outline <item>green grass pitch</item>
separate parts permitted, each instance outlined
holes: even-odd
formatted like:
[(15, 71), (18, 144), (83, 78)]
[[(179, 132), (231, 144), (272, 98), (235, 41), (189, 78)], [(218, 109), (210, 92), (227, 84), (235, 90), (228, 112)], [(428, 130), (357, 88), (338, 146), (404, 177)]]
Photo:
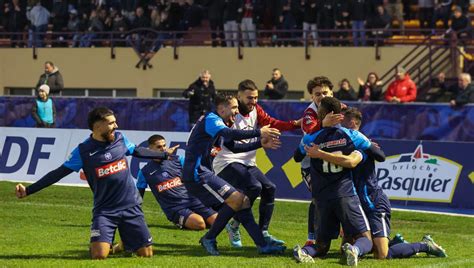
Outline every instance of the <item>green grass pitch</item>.
[[(244, 248), (238, 250), (230, 248), (227, 239), (226, 232), (220, 235), (217, 242), (222, 256), (216, 257), (207, 256), (198, 243), (199, 238), (205, 233), (201, 232), (179, 230), (168, 222), (150, 192), (146, 193), (144, 204), (145, 215), (154, 239), (154, 257), (148, 259), (120, 254), (112, 256), (103, 261), (91, 261), (88, 254), (89, 228), (91, 218), (92, 196), (89, 188), (52, 186), (22, 200), (18, 200), (14, 195), (14, 182), (0, 182), (0, 267), (11, 267), (26, 266), (31, 267), (46, 266), (77, 267), (106, 266), (110, 267), (133, 266), (137, 267), (152, 266), (166, 267), (243, 266), (273, 267), (308, 266), (295, 263), (291, 256), (291, 248), (298, 243), (304, 243), (306, 237), (307, 207), (306, 203), (277, 202), (270, 230), (272, 234), (286, 241), (289, 249), (283, 256), (262, 256), (257, 254), (254, 246), (247, 233), (243, 231)], [(425, 233), (431, 234), (435, 240), (446, 249), (449, 257), (444, 259), (431, 257), (421, 254), (410, 259), (379, 261), (366, 257), (358, 265), (362, 267), (377, 267), (381, 266), (398, 267), (411, 267), (415, 266), (426, 267), (474, 267), (474, 218), (394, 211), (392, 215), (392, 233), (401, 232), (408, 241), (419, 241)], [(333, 241), (331, 251), (325, 259), (317, 259), (314, 265), (326, 267), (340, 267), (338, 248), (340, 241)]]

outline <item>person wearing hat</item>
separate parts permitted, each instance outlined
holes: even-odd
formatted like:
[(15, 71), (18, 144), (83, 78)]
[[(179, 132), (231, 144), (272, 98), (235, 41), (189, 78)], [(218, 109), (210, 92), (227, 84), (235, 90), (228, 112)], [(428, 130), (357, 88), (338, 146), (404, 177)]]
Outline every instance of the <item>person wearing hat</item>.
[(32, 116), (36, 122), (36, 126), (40, 128), (53, 128), (55, 125), (55, 116), (56, 112), (54, 104), (51, 98), (49, 98), (50, 87), (45, 84), (39, 87), (38, 92), (38, 96), (33, 106), (32, 111)]
[(451, 18), (451, 25), (449, 29), (448, 29), (446, 33), (454, 32), (458, 38), (470, 38), (472, 34), (472, 30), (470, 21), (468, 17), (464, 14), (460, 6), (455, 6), (453, 9), (453, 14)]
[(396, 103), (400, 103), (411, 102), (415, 101), (417, 94), (417, 89), (416, 85), (407, 73), (403, 67), (397, 67), (397, 73), (395, 81), (391, 82), (388, 87), (385, 93), (385, 100), (389, 102)]

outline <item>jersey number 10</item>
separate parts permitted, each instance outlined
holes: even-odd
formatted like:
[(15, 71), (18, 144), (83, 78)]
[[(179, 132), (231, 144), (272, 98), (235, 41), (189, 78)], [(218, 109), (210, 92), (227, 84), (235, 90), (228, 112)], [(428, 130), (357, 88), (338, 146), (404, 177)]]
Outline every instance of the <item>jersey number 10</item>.
[[(338, 173), (342, 171), (343, 169), (344, 168), (333, 163), (328, 162), (324, 160), (323, 161), (322, 168), (324, 173)], [(342, 152), (340, 151), (337, 151), (332, 153), (336, 154), (342, 154)]]

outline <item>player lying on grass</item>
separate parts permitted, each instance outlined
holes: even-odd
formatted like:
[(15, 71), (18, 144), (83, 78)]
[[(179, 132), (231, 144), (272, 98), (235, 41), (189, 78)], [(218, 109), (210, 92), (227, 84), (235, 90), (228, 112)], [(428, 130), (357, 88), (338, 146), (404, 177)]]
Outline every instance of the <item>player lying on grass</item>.
[(83, 170), (93, 194), (94, 203), (90, 236), (90, 251), (92, 259), (105, 259), (109, 253), (116, 229), (118, 229), (126, 250), (134, 252), (139, 256), (148, 257), (153, 256), (152, 243), (152, 238), (145, 221), (141, 206), (142, 201), (127, 163), (126, 155), (132, 155), (136, 157), (155, 159), (166, 159), (173, 153), (175, 148), (169, 149), (165, 152), (155, 152), (146, 148), (138, 147), (128, 141), (124, 135), (116, 130), (118, 127), (114, 113), (109, 108), (100, 107), (92, 110), (88, 115), (88, 126), (92, 132), (91, 136), (75, 148), (63, 165), (47, 174), (35, 183), (27, 187), (20, 184), (16, 185), (16, 194), (18, 198), (23, 198), (57, 182), (74, 171)]
[[(220, 94), (216, 97), (216, 112), (211, 112), (201, 117), (191, 131), (187, 144), (183, 174), (183, 183), (190, 194), (196, 197), (205, 205), (218, 210), (218, 216), (209, 230), (200, 240), (201, 244), (210, 255), (219, 255), (217, 248), (216, 238), (233, 216), (237, 215), (242, 224), (249, 233), (256, 245), (259, 253), (268, 254), (282, 253), (287, 247), (273, 245), (266, 242), (259, 227), (256, 223), (251, 211), (251, 202), (246, 195), (238, 191), (230, 184), (218, 176), (212, 171), (211, 150), (214, 144), (220, 144), (219, 139), (223, 139), (225, 146), (234, 153), (254, 150), (263, 146), (267, 148), (278, 148), (280, 144), (279, 138), (280, 132), (276, 129), (265, 126), (259, 129), (247, 130), (230, 129), (228, 126), (232, 125), (238, 112), (238, 103), (235, 96)], [(248, 139), (255, 137), (262, 137), (255, 142), (246, 144), (238, 144), (233, 141)]]
[[(360, 204), (359, 199), (353, 189), (354, 187), (351, 169), (341, 167), (317, 158), (311, 158), (310, 169), (312, 179), (312, 194), (318, 216), (318, 221), (316, 233), (316, 244), (311, 246), (305, 246), (302, 250), (299, 246), (295, 246), (294, 257), (300, 261), (302, 255), (314, 257), (319, 256), (325, 256), (330, 248), (331, 240), (337, 238), (339, 234), (339, 228), (341, 224), (345, 234), (355, 238), (355, 245), (343, 244), (343, 251), (348, 265), (357, 265), (358, 258), (371, 251), (372, 243), (369, 230), (370, 230), (365, 214)], [(372, 144), (364, 135), (358, 132), (344, 128), (328, 127), (309, 135), (305, 135), (299, 147), (300, 159), (306, 154), (304, 146), (318, 145), (322, 150), (335, 153), (348, 154), (355, 150), (364, 150), (370, 148)], [(341, 103), (334, 97), (324, 97), (318, 109), (319, 120), (323, 120), (330, 113), (339, 114), (341, 110)], [(359, 152), (358, 162), (362, 161), (362, 156)]]
[[(369, 222), (373, 243), (373, 249), (374, 257), (378, 259), (405, 258), (412, 256), (419, 252), (426, 252), (427, 254), (439, 257), (447, 257), (444, 249), (436, 244), (430, 235), (425, 235), (420, 243), (389, 243), (391, 210), (390, 202), (387, 196), (377, 182), (375, 170), (375, 161), (381, 162), (385, 160), (385, 156), (379, 148), (372, 148), (363, 152), (367, 155), (367, 159), (356, 166), (360, 153), (354, 152), (348, 155), (329, 153), (322, 150), (316, 144), (310, 147), (306, 146), (306, 151), (309, 156), (313, 158), (318, 158), (333, 164), (347, 168), (353, 168), (353, 178), (356, 191)], [(356, 108), (350, 108), (344, 111), (344, 120), (341, 125), (350, 129), (359, 130), (362, 122), (362, 114)], [(345, 240), (350, 242), (352, 238), (346, 235)]]
[[(140, 170), (138, 174), (137, 187), (143, 198), (147, 186), (150, 186), (152, 193), (168, 219), (179, 227), (192, 230), (203, 230), (207, 227), (213, 224), (217, 214), (214, 210), (205, 206), (196, 198), (188, 194), (188, 193), (181, 181), (182, 175), (182, 166), (184, 162), (184, 157), (173, 156), (166, 160), (155, 160), (151, 161)], [(158, 135), (152, 135), (148, 140), (148, 148), (153, 151), (164, 152), (167, 150), (165, 137)]]

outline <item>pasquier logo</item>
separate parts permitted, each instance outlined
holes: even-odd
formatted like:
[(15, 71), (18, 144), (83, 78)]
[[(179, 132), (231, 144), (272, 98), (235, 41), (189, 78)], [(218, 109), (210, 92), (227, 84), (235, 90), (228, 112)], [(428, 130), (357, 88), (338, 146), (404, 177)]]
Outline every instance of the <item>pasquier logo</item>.
[(377, 176), (378, 183), (384, 191), (391, 199), (398, 200), (407, 200), (433, 202), (441, 202), (450, 203), (452, 199), (462, 167), (461, 165), (451, 160), (438, 156), (423, 153), (423, 147), (420, 143), (413, 153), (400, 154), (387, 157), (385, 162), (376, 164)]
[(127, 169), (127, 163), (125, 159), (121, 159), (121, 160), (116, 161), (95, 169), (97, 178), (99, 179), (120, 172)]

